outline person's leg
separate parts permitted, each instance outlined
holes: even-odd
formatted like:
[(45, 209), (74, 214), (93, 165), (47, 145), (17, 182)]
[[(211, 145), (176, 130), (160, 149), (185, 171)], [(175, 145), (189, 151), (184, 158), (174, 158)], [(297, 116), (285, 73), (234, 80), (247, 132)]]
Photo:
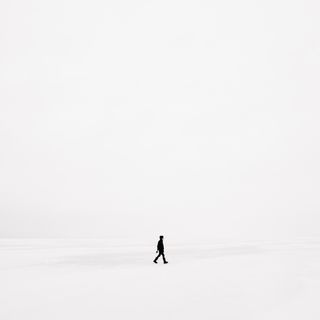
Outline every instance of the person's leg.
[(155, 264), (156, 263), (161, 254), (159, 251), (159, 254), (157, 256), (154, 260)]
[(166, 263), (167, 263), (166, 259), (165, 258), (164, 252), (160, 253), (162, 254), (163, 262)]

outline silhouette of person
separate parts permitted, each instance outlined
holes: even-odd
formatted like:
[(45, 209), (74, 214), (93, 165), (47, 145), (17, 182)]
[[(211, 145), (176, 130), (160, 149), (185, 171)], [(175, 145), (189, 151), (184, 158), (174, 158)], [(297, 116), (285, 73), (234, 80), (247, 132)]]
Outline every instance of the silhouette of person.
[(158, 256), (153, 260), (154, 264), (155, 262), (156, 264), (158, 259), (161, 255), (163, 259), (163, 261), (164, 264), (168, 263), (165, 258), (164, 252), (164, 248), (163, 239), (164, 237), (161, 235), (157, 245), (157, 250)]

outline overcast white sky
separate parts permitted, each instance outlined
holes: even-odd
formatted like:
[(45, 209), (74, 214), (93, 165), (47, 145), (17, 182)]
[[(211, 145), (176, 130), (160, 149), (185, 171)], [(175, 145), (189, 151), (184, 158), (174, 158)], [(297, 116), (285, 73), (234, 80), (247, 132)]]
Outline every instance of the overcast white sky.
[(315, 0), (228, 1), (195, 1), (57, 0), (2, 0), (0, 7), (0, 237), (99, 237), (121, 235), (148, 237), (162, 233), (170, 238), (267, 239), (307, 236), (320, 236), (320, 95), (320, 3)]

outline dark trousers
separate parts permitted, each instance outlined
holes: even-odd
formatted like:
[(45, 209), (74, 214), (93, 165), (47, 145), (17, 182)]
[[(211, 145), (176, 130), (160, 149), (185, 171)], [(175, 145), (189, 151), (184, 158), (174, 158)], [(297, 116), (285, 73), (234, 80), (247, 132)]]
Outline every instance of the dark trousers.
[(165, 257), (164, 252), (159, 252), (158, 256), (156, 257), (154, 261), (157, 261), (160, 256), (162, 256), (163, 260), (163, 262), (167, 262), (166, 261)]

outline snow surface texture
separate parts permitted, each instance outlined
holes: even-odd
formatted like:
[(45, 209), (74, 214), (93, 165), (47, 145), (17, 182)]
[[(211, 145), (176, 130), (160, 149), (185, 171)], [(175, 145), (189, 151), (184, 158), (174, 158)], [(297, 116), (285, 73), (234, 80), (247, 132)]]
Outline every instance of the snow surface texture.
[(156, 265), (152, 263), (155, 253), (154, 245), (146, 244), (127, 244), (123, 241), (96, 240), (0, 240), (0, 319), (4, 320), (99, 319), (226, 319), (279, 319), (283, 320), (306, 319), (320, 319), (320, 311), (317, 301), (320, 294), (320, 241), (303, 240), (292, 242), (273, 243), (269, 242), (204, 244), (190, 245), (170, 245), (166, 243), (166, 251), (169, 264), (164, 266), (161, 261)]

